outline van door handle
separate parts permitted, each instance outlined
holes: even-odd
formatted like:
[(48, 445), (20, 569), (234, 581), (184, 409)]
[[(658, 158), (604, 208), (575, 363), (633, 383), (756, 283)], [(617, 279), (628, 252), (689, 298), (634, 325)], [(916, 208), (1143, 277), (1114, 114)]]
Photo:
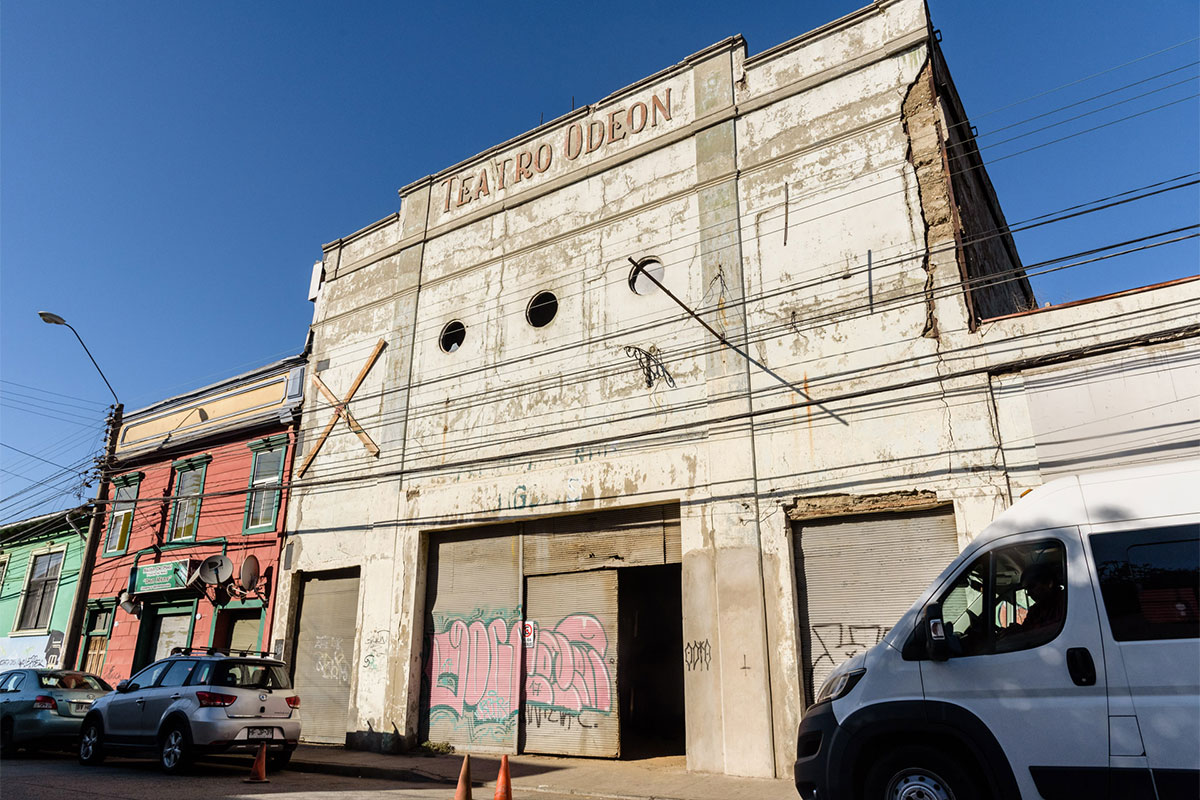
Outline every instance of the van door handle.
[(172, 700), (176, 700), (181, 699), (182, 695), (178, 693), (175, 693), (170, 696), (171, 701)]
[(1097, 678), (1094, 662), (1087, 648), (1079, 647), (1067, 649), (1066, 658), (1069, 673), (1074, 683), (1079, 686), (1090, 686), (1095, 685)]
[(143, 706), (146, 702), (144, 698), (139, 698), (134, 701), (140, 706)]

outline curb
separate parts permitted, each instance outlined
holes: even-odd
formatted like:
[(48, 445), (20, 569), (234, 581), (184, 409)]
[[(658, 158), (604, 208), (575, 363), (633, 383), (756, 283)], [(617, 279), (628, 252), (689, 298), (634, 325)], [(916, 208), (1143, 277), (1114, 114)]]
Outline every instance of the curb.
[[(455, 785), (458, 780), (411, 768), (307, 760), (293, 758), (283, 770), (301, 773), (315, 773), (335, 775), (345, 777), (355, 777), (419, 783), (437, 783)], [(203, 759), (212, 763), (218, 763), (230, 766), (243, 766), (250, 763), (246, 759), (236, 756), (216, 756)], [(484, 782), (472, 781), (472, 787), (482, 787)]]
[[(457, 784), (457, 778), (451, 779), (438, 775), (410, 768), (330, 762), (299, 760), (293, 758), (284, 769), (296, 772), (329, 774), (347, 777), (356, 777), (391, 780), (408, 782), (437, 783), (452, 785)], [(472, 786), (483, 786), (483, 782), (473, 781)]]

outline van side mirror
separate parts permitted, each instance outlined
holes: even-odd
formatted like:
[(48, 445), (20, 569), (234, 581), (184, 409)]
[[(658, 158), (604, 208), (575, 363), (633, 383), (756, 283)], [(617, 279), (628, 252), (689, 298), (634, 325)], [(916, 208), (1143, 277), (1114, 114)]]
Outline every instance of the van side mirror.
[(126, 693), (130, 690), (130, 686), (128, 680), (122, 680), (117, 684), (115, 688), (116, 692), (121, 693)]
[(926, 656), (933, 661), (944, 661), (948, 659), (950, 654), (950, 646), (947, 628), (943, 620), (941, 604), (937, 602), (932, 602), (925, 607), (922, 617), (922, 624), (924, 636)]

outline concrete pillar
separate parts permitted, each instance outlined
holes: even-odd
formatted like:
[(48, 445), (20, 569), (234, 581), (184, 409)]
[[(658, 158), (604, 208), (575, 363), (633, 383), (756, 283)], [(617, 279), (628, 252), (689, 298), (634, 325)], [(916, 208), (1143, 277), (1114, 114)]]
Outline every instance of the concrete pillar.
[[(774, 775), (770, 689), (766, 642), (757, 489), (751, 420), (712, 424), (707, 441), (708, 495), (700, 512), (692, 516), (700, 534), (684, 541), (684, 641), (701, 642), (712, 649), (711, 667), (685, 673), (689, 769), (768, 778)], [(695, 137), (697, 178), (702, 187), (697, 196), (702, 296), (689, 298), (693, 305), (705, 309), (705, 320), (731, 342), (741, 346), (746, 337), (734, 122), (729, 120), (702, 131)], [(706, 335), (711, 350), (705, 361), (710, 420), (750, 411), (748, 362), (743, 356)], [(694, 66), (696, 117), (701, 118), (733, 103), (732, 55), (725, 50)]]

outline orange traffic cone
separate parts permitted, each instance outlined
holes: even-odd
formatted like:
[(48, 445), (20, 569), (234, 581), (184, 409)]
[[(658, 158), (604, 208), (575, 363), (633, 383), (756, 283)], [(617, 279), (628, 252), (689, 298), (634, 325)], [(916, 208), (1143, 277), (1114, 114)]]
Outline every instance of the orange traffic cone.
[(466, 754), (461, 769), (454, 800), (472, 800), (469, 754)]
[(266, 777), (266, 756), (267, 748), (266, 743), (261, 743), (253, 764), (250, 777), (242, 781), (248, 783), (265, 783), (270, 782)]
[(495, 792), (493, 800), (512, 800), (512, 792), (510, 774), (509, 768), (508, 755), (502, 755), (499, 774), (497, 779)]

